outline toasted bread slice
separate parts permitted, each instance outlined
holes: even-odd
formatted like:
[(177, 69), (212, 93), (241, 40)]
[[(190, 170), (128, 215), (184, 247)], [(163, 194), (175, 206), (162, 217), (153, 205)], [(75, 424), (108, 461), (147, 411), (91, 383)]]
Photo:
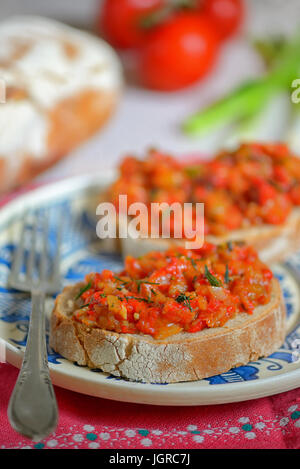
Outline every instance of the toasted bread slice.
[(195, 333), (180, 333), (163, 340), (157, 340), (148, 335), (138, 334), (122, 334), (94, 327), (89, 327), (72, 319), (75, 304), (74, 299), (85, 283), (66, 287), (57, 298), (51, 321), (50, 346), (64, 357), (81, 365), (100, 369), (113, 375), (141, 382), (164, 383), (172, 383), (184, 381), (192, 381), (223, 373), (234, 367), (244, 365), (263, 356), (267, 356), (280, 347), (285, 337), (285, 309), (279, 284), (277, 280), (273, 278), (271, 299), (268, 304), (256, 308), (253, 314), (239, 313), (222, 327), (205, 329)]

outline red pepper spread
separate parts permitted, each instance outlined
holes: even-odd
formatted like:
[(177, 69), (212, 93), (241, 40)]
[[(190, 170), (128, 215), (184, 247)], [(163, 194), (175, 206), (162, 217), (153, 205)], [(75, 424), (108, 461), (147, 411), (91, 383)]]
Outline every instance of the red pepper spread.
[(272, 272), (258, 258), (257, 254), (252, 247), (229, 243), (219, 246), (207, 243), (199, 250), (188, 250), (181, 248), (173, 248), (165, 252), (151, 252), (139, 258), (126, 257), (124, 270), (117, 274), (107, 269), (100, 273), (92, 273), (87, 275), (85, 284), (75, 298), (76, 308), (74, 319), (91, 327), (96, 327), (121, 333), (139, 333), (148, 334), (157, 339), (162, 339), (183, 331), (194, 333), (206, 328), (222, 326), (236, 314), (244, 312), (251, 314), (257, 306), (267, 304), (270, 300), (272, 279)]
[(109, 195), (111, 200), (118, 206), (118, 195), (127, 193), (128, 199), (128, 205), (135, 202), (143, 202), (148, 206), (153, 202), (166, 202), (170, 204), (174, 202), (203, 202), (205, 213), (205, 234), (221, 235), (231, 230), (262, 224), (283, 224), (294, 206), (300, 205), (300, 160), (291, 154), (285, 144), (263, 144), (253, 143), (241, 145), (236, 151), (222, 151), (211, 161), (183, 164), (170, 156), (151, 149), (146, 159), (142, 161), (132, 157), (124, 158), (120, 168), (120, 178), (111, 186)]

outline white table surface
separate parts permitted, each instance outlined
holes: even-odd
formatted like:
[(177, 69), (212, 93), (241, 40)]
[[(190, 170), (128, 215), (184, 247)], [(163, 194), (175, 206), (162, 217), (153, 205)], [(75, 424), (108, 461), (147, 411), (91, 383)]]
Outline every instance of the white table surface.
[[(56, 179), (103, 169), (114, 166), (124, 153), (131, 152), (141, 155), (149, 145), (178, 154), (201, 153), (208, 154), (223, 145), (223, 135), (212, 135), (201, 139), (189, 138), (180, 131), (180, 124), (185, 116), (198, 110), (246, 78), (253, 77), (261, 72), (262, 64), (250, 46), (247, 37), (267, 34), (274, 31), (289, 33), (299, 25), (300, 17), (300, 0), (247, 0), (248, 14), (243, 36), (239, 36), (228, 42), (222, 50), (212, 73), (200, 83), (181, 92), (165, 93), (152, 92), (127, 85), (116, 113), (105, 128), (71, 154), (48, 172), (43, 174), (40, 179)], [(100, 3), (96, 0), (38, 0), (1, 0), (0, 11), (0, 19), (16, 14), (28, 13), (49, 16), (73, 24), (88, 25), (92, 23), (95, 11)]]

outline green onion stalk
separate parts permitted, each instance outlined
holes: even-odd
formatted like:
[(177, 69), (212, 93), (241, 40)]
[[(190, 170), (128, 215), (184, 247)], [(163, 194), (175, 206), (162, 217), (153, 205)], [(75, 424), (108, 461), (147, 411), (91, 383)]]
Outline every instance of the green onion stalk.
[(254, 114), (236, 123), (230, 135), (225, 138), (224, 145), (228, 147), (235, 147), (242, 141), (280, 141), (285, 139), (291, 112), (290, 97), (287, 91), (281, 90), (280, 92), (275, 94), (266, 102), (264, 102), (262, 107)]
[(277, 54), (269, 54), (269, 69), (265, 76), (245, 82), (231, 93), (202, 110), (187, 118), (182, 125), (183, 130), (187, 135), (196, 136), (201, 136), (213, 130), (217, 127), (227, 125), (238, 122), (250, 123), (261, 113), (272, 98), (289, 90), (292, 82), (297, 77), (300, 70), (300, 37), (298, 36), (291, 40), (279, 45)]

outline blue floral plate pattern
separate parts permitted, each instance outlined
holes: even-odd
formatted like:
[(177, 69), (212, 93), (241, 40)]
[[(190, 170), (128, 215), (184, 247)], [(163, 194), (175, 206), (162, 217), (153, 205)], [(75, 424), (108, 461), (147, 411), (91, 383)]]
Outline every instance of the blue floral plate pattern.
[[(48, 185), (30, 192), (17, 198), (0, 210), (0, 345), (1, 357), (16, 366), (20, 366), (27, 337), (30, 308), (30, 299), (27, 295), (7, 288), (7, 279), (15, 244), (16, 234), (18, 230), (20, 216), (24, 209), (31, 207), (47, 207), (50, 214), (50, 225), (54, 233), (58, 209), (63, 209), (64, 213), (65, 232), (63, 239), (62, 260), (63, 284), (73, 283), (82, 279), (87, 273), (105, 268), (117, 270), (121, 267), (121, 259), (118, 254), (114, 253), (112, 245), (97, 239), (95, 227), (96, 220), (95, 211), (99, 190), (112, 180), (113, 174), (108, 173), (104, 175), (86, 176)], [(53, 382), (60, 386), (87, 394), (123, 401), (162, 405), (190, 405), (211, 404), (240, 401), (274, 394), (300, 386), (300, 327), (299, 322), (300, 300), (298, 283), (295, 278), (285, 266), (275, 265), (273, 270), (281, 285), (287, 310), (288, 335), (282, 347), (270, 356), (234, 369), (220, 375), (194, 382), (161, 385), (137, 383), (114, 377), (100, 371), (78, 366), (66, 360), (56, 353), (48, 345), (48, 356)], [(290, 258), (290, 265), (300, 271), (300, 253)], [(49, 316), (55, 298), (48, 298), (46, 308)], [(53, 239), (50, 229), (49, 242), (50, 250)]]

